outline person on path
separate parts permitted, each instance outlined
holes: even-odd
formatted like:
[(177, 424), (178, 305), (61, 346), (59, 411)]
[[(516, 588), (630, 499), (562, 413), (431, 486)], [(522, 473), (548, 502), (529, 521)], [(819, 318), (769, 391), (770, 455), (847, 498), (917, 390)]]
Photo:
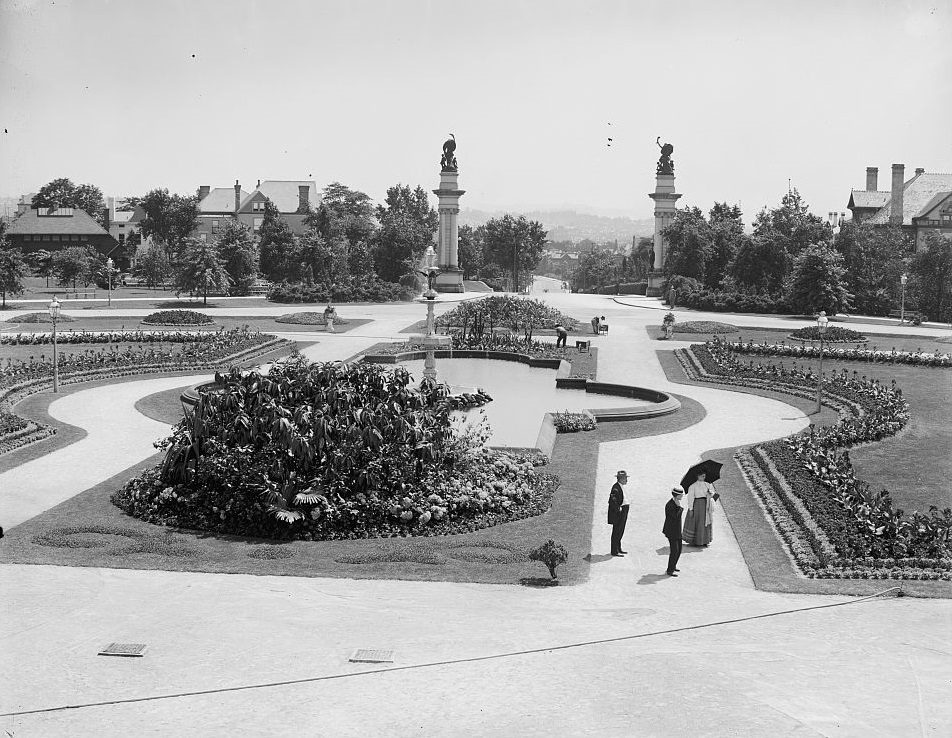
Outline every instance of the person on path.
[(608, 502), (608, 511), (607, 522), (612, 525), (611, 544), (611, 556), (622, 556), (627, 553), (621, 549), (622, 538), (624, 534), (630, 505), (624, 502), (624, 486), (627, 482), (627, 471), (621, 470), (616, 473), (616, 480), (611, 489)]
[(677, 486), (672, 489), (672, 498), (665, 504), (665, 520), (662, 531), (669, 543), (669, 554), (666, 574), (670, 576), (678, 576), (676, 572), (681, 571), (676, 567), (682, 551), (681, 528), (681, 520), (683, 511), (682, 502), (685, 493), (682, 487)]
[(592, 318), (591, 323), (593, 329), (593, 333), (598, 336), (599, 330), (599, 318), (600, 317), (596, 316)]
[(596, 332), (603, 333), (608, 333), (608, 326), (606, 317), (604, 315), (600, 317), (598, 325), (598, 331)]
[(556, 348), (561, 347), (565, 348), (566, 346), (568, 332), (565, 327), (561, 325), (557, 325), (555, 328), (556, 336), (557, 334)]
[(697, 481), (689, 486), (684, 504), (686, 512), (682, 534), (683, 542), (695, 546), (708, 546), (712, 540), (712, 506), (715, 498), (713, 486), (706, 481), (706, 472), (698, 473)]
[(334, 325), (336, 317), (336, 313), (335, 308), (331, 305), (329, 303), (323, 312), (327, 328), (327, 332), (332, 333), (336, 333)]

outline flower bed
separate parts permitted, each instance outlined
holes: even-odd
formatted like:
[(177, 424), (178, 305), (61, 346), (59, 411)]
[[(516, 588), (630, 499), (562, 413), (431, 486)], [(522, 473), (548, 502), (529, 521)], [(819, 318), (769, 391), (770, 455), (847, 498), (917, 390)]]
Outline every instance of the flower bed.
[(732, 325), (714, 321), (688, 321), (681, 323), (673, 323), (673, 329), (675, 333), (683, 333), (708, 335), (730, 333), (736, 333), (739, 329)]
[[(828, 346), (824, 346), (824, 356), (828, 358), (857, 361), (914, 365), (947, 368), (952, 367), (952, 355), (939, 352), (930, 353), (919, 350), (914, 352), (898, 351), (894, 348), (889, 351), (881, 350), (874, 346), (868, 349), (857, 344), (856, 348)], [(821, 348), (817, 345), (805, 345), (800, 343), (789, 345), (783, 342), (769, 344), (765, 341), (759, 345), (751, 341), (743, 342), (742, 338), (735, 342), (721, 342), (728, 351), (736, 354), (804, 358), (819, 358)]]
[[(236, 327), (229, 331), (222, 330), (211, 333), (195, 334), (176, 351), (152, 346), (121, 350), (90, 349), (78, 354), (61, 354), (58, 358), (59, 381), (60, 385), (133, 375), (179, 371), (196, 371), (219, 368), (266, 353), (287, 344), (286, 340)], [(8, 361), (0, 368), (0, 405), (9, 407), (32, 394), (49, 390), (52, 385), (53, 371), (52, 361)], [(0, 423), (0, 454), (52, 434), (55, 430), (38, 424), (32, 433), (25, 432), (22, 423), (30, 423), (8, 411), (0, 411), (0, 418), (7, 418)]]
[[(57, 331), (57, 345), (72, 345), (134, 343), (140, 344), (157, 343), (188, 343), (206, 340), (207, 336), (216, 334), (209, 331), (145, 331), (141, 330), (125, 331)], [(0, 334), (0, 345), (52, 345), (52, 332), (37, 332), (33, 333)], [(223, 327), (219, 332), (224, 331)]]
[[(866, 335), (853, 330), (837, 326), (828, 326), (823, 335), (824, 340), (829, 343), (840, 343), (867, 342)], [(818, 326), (809, 326), (792, 331), (789, 337), (797, 340), (814, 341), (819, 341), (821, 337), (820, 331)]]
[(165, 310), (153, 313), (145, 317), (141, 322), (147, 325), (177, 326), (192, 325), (208, 325), (214, 322), (210, 317), (202, 313), (190, 310)]
[[(46, 323), (51, 323), (52, 320), (48, 312), (34, 312), (15, 316), (8, 321), (10, 323), (25, 323), (29, 324)], [(61, 312), (57, 318), (57, 322), (75, 322), (76, 319), (71, 316)]]
[[(327, 322), (322, 312), (308, 311), (310, 312), (297, 312), (283, 315), (279, 317), (275, 318), (275, 322), (291, 324), (316, 325), (326, 325)], [(340, 317), (335, 310), (335, 315), (334, 319), (335, 325), (343, 325), (350, 322)]]
[[(762, 444), (737, 455), (739, 465), (794, 560), (805, 574), (815, 577), (952, 579), (952, 510), (931, 507), (928, 513), (916, 512), (907, 517), (903, 511), (894, 509), (888, 491), (875, 492), (855, 477), (847, 448), (856, 444), (872, 442), (897, 433), (908, 422), (908, 408), (898, 388), (852, 379), (845, 374), (834, 375), (825, 385), (826, 401), (840, 411), (840, 421), (833, 426)], [(817, 379), (813, 374), (789, 370), (783, 367), (745, 366), (737, 360), (728, 344), (717, 340), (676, 352), (688, 375), (697, 380), (742, 386), (758, 386), (801, 396), (811, 395)]]
[(596, 419), (592, 414), (585, 412), (571, 412), (567, 410), (566, 411), (552, 413), (552, 420), (557, 433), (566, 433), (596, 430)]
[(546, 460), (542, 454), (506, 452), (485, 447), (485, 434), (480, 426), (463, 428), (450, 421), (447, 386), (425, 381), (420, 388), (411, 387), (409, 373), (401, 367), (390, 370), (375, 364), (312, 364), (300, 357), (276, 366), (268, 376), (234, 371), (216, 378), (223, 390), (202, 395), (194, 413), (179, 424), (164, 444), (166, 460), (114, 493), (113, 502), (128, 513), (149, 522), (232, 534), (310, 540), (460, 533), (540, 514), (546, 510), (559, 481), (533, 469)]

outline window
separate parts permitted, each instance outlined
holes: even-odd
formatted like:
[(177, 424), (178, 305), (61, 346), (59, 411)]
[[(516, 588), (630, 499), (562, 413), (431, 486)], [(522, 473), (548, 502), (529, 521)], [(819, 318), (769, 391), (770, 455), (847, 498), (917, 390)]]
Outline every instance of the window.
[(256, 233), (259, 230), (262, 224), (263, 220), (263, 218), (259, 217), (255, 217), (254, 220), (253, 225), (253, 229)]
[(215, 219), (211, 221), (212, 227), (212, 232), (216, 234), (219, 230), (219, 220)]
[(257, 201), (252, 204), (253, 211), (263, 212), (265, 209), (265, 201)]
[(205, 233), (201, 233), (199, 236), (199, 237), (202, 242), (207, 242), (207, 234)]

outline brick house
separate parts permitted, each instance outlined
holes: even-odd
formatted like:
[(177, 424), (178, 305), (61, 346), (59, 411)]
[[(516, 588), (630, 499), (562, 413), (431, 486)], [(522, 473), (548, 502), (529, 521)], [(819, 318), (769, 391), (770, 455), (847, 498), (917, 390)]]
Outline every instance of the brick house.
[(945, 236), (952, 236), (952, 174), (926, 172), (924, 168), (916, 168), (914, 177), (905, 181), (904, 164), (893, 164), (892, 169), (891, 191), (877, 191), (878, 168), (868, 166), (866, 190), (852, 190), (848, 205), (854, 221), (868, 223), (872, 225), (899, 225), (913, 237), (915, 250), (920, 249), (929, 233), (938, 232)]
[(259, 181), (254, 191), (249, 194), (242, 190), (238, 180), (232, 188), (212, 188), (203, 185), (199, 189), (199, 225), (192, 234), (203, 240), (214, 239), (229, 219), (236, 218), (257, 233), (263, 220), (266, 200), (270, 199), (280, 212), (281, 216), (295, 235), (301, 235), (305, 231), (303, 220), (310, 209), (316, 209), (321, 203), (315, 183), (308, 181)]

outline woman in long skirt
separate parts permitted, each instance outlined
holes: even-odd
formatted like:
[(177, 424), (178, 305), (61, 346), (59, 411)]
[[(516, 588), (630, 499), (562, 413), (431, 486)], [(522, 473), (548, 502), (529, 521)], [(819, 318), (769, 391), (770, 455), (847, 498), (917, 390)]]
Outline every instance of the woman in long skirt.
[(712, 519), (713, 487), (706, 480), (706, 474), (701, 471), (696, 481), (689, 487), (684, 505), (686, 512), (682, 533), (683, 542), (689, 545), (698, 546), (707, 546), (713, 539)]

